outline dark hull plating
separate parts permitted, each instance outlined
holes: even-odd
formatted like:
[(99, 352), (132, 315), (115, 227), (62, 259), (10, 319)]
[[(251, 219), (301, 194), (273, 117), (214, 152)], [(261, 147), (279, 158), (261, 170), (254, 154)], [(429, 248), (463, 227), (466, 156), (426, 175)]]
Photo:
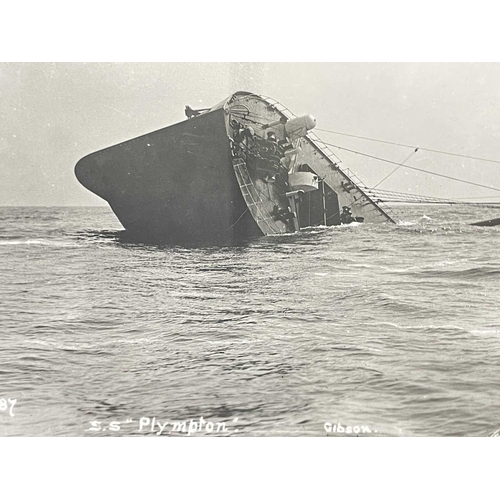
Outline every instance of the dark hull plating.
[(219, 109), (203, 115), (122, 143), (86, 156), (76, 164), (75, 173), (81, 184), (107, 201), (122, 224), (129, 233), (140, 240), (180, 244), (229, 244), (262, 234), (248, 210), (235, 177), (223, 110)]
[(82, 185), (107, 201), (126, 230), (126, 234), (131, 240), (184, 245), (219, 245), (234, 244), (257, 236), (290, 233), (312, 225), (336, 225), (342, 223), (340, 213), (352, 210), (352, 218), (366, 223), (393, 222), (392, 218), (371, 198), (358, 180), (335, 161), (335, 156), (311, 131), (317, 121), (311, 116), (296, 117), (272, 99), (247, 92), (238, 92), (209, 110), (196, 110), (186, 107), (186, 114), (190, 119), (88, 155), (76, 164), (75, 173)]

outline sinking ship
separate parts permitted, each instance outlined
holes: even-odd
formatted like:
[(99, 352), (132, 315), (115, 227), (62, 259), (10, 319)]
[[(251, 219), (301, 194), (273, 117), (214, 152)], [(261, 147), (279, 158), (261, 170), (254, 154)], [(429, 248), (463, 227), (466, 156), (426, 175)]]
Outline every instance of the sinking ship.
[(108, 202), (127, 233), (142, 241), (184, 245), (213, 244), (232, 244), (260, 236), (292, 233), (309, 226), (331, 226), (355, 221), (369, 223), (394, 222), (381, 202), (370, 197), (359, 180), (349, 170), (342, 168), (338, 159), (313, 132), (317, 121), (310, 115), (296, 116), (272, 98), (247, 92), (237, 92), (210, 109), (194, 110), (186, 106), (186, 120), (90, 154), (78, 161), (75, 168), (76, 177), (83, 186)]

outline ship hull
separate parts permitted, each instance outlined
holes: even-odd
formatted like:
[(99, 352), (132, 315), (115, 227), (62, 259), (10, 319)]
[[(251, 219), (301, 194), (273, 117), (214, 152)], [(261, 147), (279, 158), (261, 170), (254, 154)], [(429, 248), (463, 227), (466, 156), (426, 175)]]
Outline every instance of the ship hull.
[(128, 233), (139, 240), (180, 244), (230, 244), (262, 234), (248, 210), (235, 177), (226, 126), (224, 111), (220, 109), (197, 117), (91, 154), (81, 159), (75, 167), (75, 174), (82, 185), (107, 201)]
[(368, 194), (352, 175), (342, 169), (324, 143), (307, 132), (316, 124), (312, 116), (295, 117), (275, 101), (247, 92), (238, 92), (210, 110), (196, 110), (186, 107), (187, 120), (96, 152), (81, 159), (75, 167), (75, 174), (82, 185), (107, 201), (131, 238), (137, 241), (186, 245), (216, 245), (235, 244), (258, 236), (292, 233), (310, 225), (337, 225), (341, 223), (340, 211), (352, 211), (352, 218), (370, 223), (392, 221), (391, 217)]

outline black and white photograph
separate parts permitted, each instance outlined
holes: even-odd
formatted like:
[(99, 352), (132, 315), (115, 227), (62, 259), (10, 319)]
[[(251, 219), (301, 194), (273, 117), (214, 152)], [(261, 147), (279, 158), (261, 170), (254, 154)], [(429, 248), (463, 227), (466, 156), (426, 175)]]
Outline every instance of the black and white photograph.
[(499, 165), (500, 108), (492, 105), (500, 86), (500, 64), (440, 63), (10, 63), (1, 65), (2, 119), (1, 251), (2, 255), (2, 436), (488, 436), (500, 432), (499, 262), (500, 198)]
[[(355, 22), (356, 7), (343, 9), (348, 17), (302, 5), (304, 19), (288, 17), (278, 4), (242, 17), (243, 6), (210, 18), (211, 7), (174, 9), (163, 18), (147, 2), (121, 24), (117, 11), (82, 11), (82, 24), (54, 20), (20, 37), (32, 46), (0, 58), (0, 338), (0, 444), (4, 446), (2, 470), (29, 471), (32, 487), (46, 482), (45, 470), (79, 482), (81, 476), (128, 477), (118, 482), (127, 497), (151, 496), (139, 479), (131, 490), (134, 466), (171, 477), (205, 495), (205, 484), (237, 478), (230, 495), (246, 498), (323, 497), (319, 484), (345, 482), (342, 498), (367, 497), (376, 483), (385, 499), (403, 495), (396, 483), (380, 481), (386, 470), (407, 483), (423, 476), (418, 496), (432, 496), (427, 488), (446, 465), (455, 478), (454, 489), (481, 499), (495, 461), (482, 463), (481, 479), (465, 483), (472, 457), (485, 456), (500, 435), (500, 66), (489, 19), (477, 33), (485, 48), (475, 52), (455, 31), (439, 33), (440, 18), (421, 14), (407, 27), (403, 16), (373, 24), (386, 11), (371, 5)], [(397, 45), (419, 33), (430, 37), (397, 55)], [(82, 40), (83, 50), (63, 50), (65, 36)], [(51, 498), (70, 497), (57, 478)], [(253, 479), (258, 486), (276, 481), (276, 489), (256, 492)], [(370, 54), (372, 41), (390, 52)], [(95, 496), (90, 479), (80, 493)], [(461, 11), (454, 21), (465, 27), (467, 15)], [(37, 40), (50, 50), (36, 55)], [(35, 27), (35, 11), (25, 17)]]

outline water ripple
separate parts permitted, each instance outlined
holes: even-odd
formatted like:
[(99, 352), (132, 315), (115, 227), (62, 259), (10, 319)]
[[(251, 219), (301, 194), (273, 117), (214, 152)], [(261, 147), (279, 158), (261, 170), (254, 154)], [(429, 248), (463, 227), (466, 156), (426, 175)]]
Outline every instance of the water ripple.
[[(2, 297), (0, 370), (2, 395), (18, 399), (16, 417), (0, 426), (1, 435), (93, 435), (91, 421), (100, 421), (104, 428), (98, 435), (157, 435), (152, 430), (140, 430), (136, 424), (142, 416), (172, 422), (204, 418), (228, 423), (225, 435), (325, 435), (324, 422), (369, 426), (383, 436), (497, 436), (500, 423), (500, 318), (498, 228), (468, 227), (465, 215), (452, 207), (429, 209), (426, 215), (403, 208), (398, 213), (399, 224), (309, 228), (297, 234), (266, 237), (234, 247), (185, 248), (142, 244), (130, 240), (107, 208), (1, 208), (0, 250), (3, 266), (0, 292)], [(111, 421), (134, 421), (114, 432)], [(488, 218), (479, 210), (470, 214), (471, 221)]]

